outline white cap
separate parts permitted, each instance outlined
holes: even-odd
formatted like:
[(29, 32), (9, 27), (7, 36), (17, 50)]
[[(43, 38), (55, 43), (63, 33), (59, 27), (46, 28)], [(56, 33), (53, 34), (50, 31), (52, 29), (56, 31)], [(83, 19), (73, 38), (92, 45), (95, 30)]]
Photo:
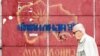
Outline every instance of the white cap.
[(78, 31), (78, 30), (82, 32), (84, 35), (85, 33), (85, 29), (83, 25), (84, 24), (79, 23), (77, 24), (73, 27), (73, 31)]

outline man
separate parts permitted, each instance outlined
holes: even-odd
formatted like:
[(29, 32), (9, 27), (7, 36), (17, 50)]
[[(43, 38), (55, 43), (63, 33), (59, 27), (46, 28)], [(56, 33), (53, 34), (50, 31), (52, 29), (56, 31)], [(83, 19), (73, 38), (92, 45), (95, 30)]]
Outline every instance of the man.
[(78, 41), (77, 55), (75, 56), (99, 56), (97, 46), (95, 41), (94, 38), (90, 36), (85, 32), (85, 28), (84, 28), (83, 24), (79, 23), (80, 24), (76, 24), (73, 28), (73, 30), (72, 30), (74, 35)]

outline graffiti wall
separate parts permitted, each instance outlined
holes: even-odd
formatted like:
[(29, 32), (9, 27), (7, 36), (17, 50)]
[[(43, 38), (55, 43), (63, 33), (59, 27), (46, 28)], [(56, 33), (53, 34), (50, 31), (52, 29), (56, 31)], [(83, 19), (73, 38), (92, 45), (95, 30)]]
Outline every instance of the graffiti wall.
[[(77, 42), (75, 38), (72, 33), (72, 24), (75, 23), (81, 23), (85, 26), (87, 34), (88, 34), (94, 38), (95, 38), (96, 42), (98, 46), (99, 54), (100, 52), (100, 46), (99, 48), (100, 43), (99, 39), (100, 35), (99, 36), (100, 26), (100, 21), (99, 17), (100, 13), (99, 9), (100, 1), (98, 0), (2, 0), (2, 55), (5, 56), (76, 56)], [(41, 27), (44, 25), (49, 24), (53, 26), (54, 27), (50, 27), (55, 30), (59, 28), (60, 27), (56, 25), (58, 24), (62, 24), (67, 25), (66, 28), (68, 28), (64, 31), (59, 31), (61, 32), (49, 30), (50, 31), (40, 31), (42, 28), (38, 31), (32, 31), (32, 29), (31, 25), (34, 24), (43, 25), (37, 27)], [(60, 33), (66, 33), (67, 35), (63, 37), (65, 38), (59, 36)], [(28, 27), (23, 27), (24, 25), (28, 25)], [(44, 28), (47, 29), (49, 28)], [(20, 26), (20, 30), (19, 28)]]

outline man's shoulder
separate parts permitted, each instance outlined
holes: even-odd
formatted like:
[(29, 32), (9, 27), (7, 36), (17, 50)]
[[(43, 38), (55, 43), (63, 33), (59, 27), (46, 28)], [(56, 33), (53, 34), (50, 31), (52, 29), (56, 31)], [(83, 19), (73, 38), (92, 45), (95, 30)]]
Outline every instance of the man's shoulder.
[(94, 42), (94, 38), (88, 35), (86, 35), (86, 42)]

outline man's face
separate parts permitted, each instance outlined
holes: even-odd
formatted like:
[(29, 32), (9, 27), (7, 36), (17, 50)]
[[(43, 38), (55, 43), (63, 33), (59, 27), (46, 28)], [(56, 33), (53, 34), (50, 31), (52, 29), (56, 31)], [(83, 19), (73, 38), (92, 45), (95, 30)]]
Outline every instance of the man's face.
[(77, 40), (80, 40), (82, 37), (83, 33), (81, 31), (77, 30), (78, 31), (73, 31), (73, 34)]

